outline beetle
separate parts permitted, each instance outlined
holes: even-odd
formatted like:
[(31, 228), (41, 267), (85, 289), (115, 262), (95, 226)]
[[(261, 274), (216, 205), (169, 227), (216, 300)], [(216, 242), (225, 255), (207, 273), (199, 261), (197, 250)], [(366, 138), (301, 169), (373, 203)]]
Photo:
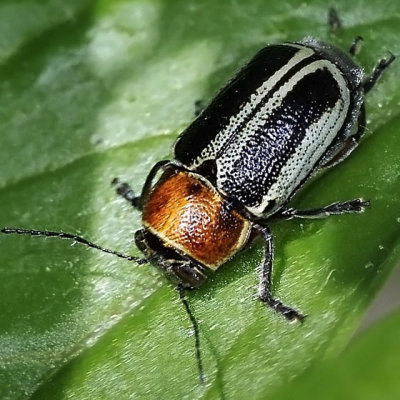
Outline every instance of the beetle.
[(259, 299), (290, 321), (303, 320), (305, 315), (272, 296), (271, 279), (273, 255), (273, 239), (268, 224), (272, 219), (285, 220), (296, 218), (319, 218), (346, 213), (361, 213), (370, 203), (360, 198), (334, 203), (317, 209), (299, 210), (287, 207), (288, 202), (310, 177), (322, 169), (338, 164), (356, 148), (364, 132), (366, 123), (364, 97), (374, 86), (384, 70), (395, 60), (394, 55), (381, 59), (368, 77), (353, 59), (361, 39), (354, 42), (348, 54), (331, 45), (314, 38), (306, 38), (298, 42), (269, 45), (260, 50), (217, 95), (189, 126), (179, 136), (174, 146), (174, 159), (158, 161), (149, 172), (140, 195), (136, 196), (129, 184), (116, 178), (112, 182), (118, 194), (142, 213), (142, 228), (135, 233), (135, 243), (144, 255), (144, 259), (127, 255), (101, 247), (81, 237), (70, 233), (4, 227), (0, 232), (66, 238), (141, 264), (148, 261), (156, 265), (175, 283), (195, 329), (197, 357), (201, 377), (202, 371), (197, 324), (184, 297), (185, 291), (197, 288), (203, 284), (209, 274), (217, 270), (237, 253), (244, 249), (258, 237), (262, 238), (265, 248), (259, 285)]
[[(358, 40), (353, 44), (350, 56), (333, 46), (313, 38), (307, 38), (299, 42), (271, 45), (260, 50), (253, 58), (217, 95), (192, 124), (181, 133), (174, 146), (175, 159), (156, 163), (148, 176), (140, 196), (135, 196), (129, 185), (115, 179), (116, 191), (142, 212), (143, 228), (135, 233), (135, 242), (147, 259), (158, 266), (182, 289), (193, 289), (202, 285), (210, 272), (215, 271), (235, 254), (244, 248), (257, 236), (261, 236), (265, 244), (265, 253), (259, 290), (259, 299), (290, 320), (304, 320), (302, 314), (273, 297), (270, 287), (273, 254), (272, 235), (266, 224), (271, 217), (282, 219), (301, 218), (320, 218), (335, 214), (362, 212), (370, 203), (359, 198), (311, 210), (297, 210), (285, 207), (290, 199), (311, 176), (322, 168), (334, 165), (346, 158), (356, 147), (365, 129), (365, 115), (364, 96), (374, 85), (381, 74), (394, 59), (393, 55), (388, 59), (381, 60), (370, 77), (364, 79), (364, 72), (351, 58), (358, 44)], [(159, 171), (162, 175), (154, 185), (153, 180)]]

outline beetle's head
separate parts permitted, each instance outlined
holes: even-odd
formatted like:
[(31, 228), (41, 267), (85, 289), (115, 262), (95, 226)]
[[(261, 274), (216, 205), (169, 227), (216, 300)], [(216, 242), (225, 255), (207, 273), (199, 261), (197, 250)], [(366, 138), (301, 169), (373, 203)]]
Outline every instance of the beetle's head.
[(205, 281), (207, 277), (205, 273), (205, 269), (198, 263), (180, 254), (175, 250), (166, 246), (154, 235), (148, 230), (148, 229), (144, 228), (135, 232), (135, 241), (137, 246), (142, 252), (144, 254), (148, 261), (160, 268), (170, 280), (186, 289), (193, 289), (202, 285)]

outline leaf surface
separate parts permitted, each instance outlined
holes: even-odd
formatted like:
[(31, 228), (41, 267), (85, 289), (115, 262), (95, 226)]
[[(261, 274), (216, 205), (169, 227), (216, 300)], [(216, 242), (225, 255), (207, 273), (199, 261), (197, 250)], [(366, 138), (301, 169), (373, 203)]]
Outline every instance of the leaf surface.
[[(367, 99), (368, 133), (355, 153), (345, 162), (313, 180), (293, 201), (294, 206), (308, 208), (357, 197), (372, 199), (372, 208), (362, 215), (347, 215), (320, 221), (294, 221), (273, 225), (276, 253), (273, 280), (275, 293), (284, 301), (309, 315), (303, 325), (291, 325), (256, 300), (257, 268), (263, 256), (260, 242), (236, 257), (211, 278), (205, 286), (188, 297), (199, 323), (207, 385), (199, 386), (191, 326), (173, 288), (151, 265), (138, 266), (64, 241), (17, 237), (0, 237), (0, 397), (5, 399), (48, 398), (106, 399), (125, 398), (236, 398), (266, 396), (320, 360), (337, 355), (347, 344), (364, 311), (399, 258), (400, 199), (399, 184), (400, 158), (399, 63), (395, 63)], [(357, 60), (368, 70), (390, 49), (395, 55), (400, 53), (398, 38), (399, 6), (395, 0), (348, 3), (336, 2), (345, 26), (338, 36), (329, 35), (326, 23), (327, 5), (321, 0), (285, 3), (258, 0), (250, 2), (176, 0), (39, 2), (33, 0), (0, 4), (0, 31), (10, 40), (0, 39), (0, 130), (0, 225), (75, 232), (101, 245), (139, 256), (133, 242), (133, 232), (140, 227), (140, 215), (115, 195), (109, 184), (116, 176), (131, 183), (135, 190), (139, 191), (151, 166), (158, 160), (171, 158), (173, 140), (193, 118), (195, 100), (209, 100), (234, 72), (265, 43), (296, 40), (311, 34), (346, 49), (356, 35), (362, 35), (366, 43)]]

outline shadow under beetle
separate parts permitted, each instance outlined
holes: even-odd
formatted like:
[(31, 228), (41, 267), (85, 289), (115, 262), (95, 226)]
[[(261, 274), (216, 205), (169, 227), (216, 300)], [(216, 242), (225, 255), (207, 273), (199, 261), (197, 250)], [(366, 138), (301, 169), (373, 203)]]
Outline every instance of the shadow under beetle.
[(197, 324), (184, 296), (186, 290), (197, 288), (204, 283), (208, 274), (215, 271), (257, 237), (261, 237), (265, 246), (265, 256), (262, 264), (259, 288), (259, 299), (289, 320), (304, 320), (304, 315), (275, 298), (271, 291), (271, 278), (273, 255), (272, 236), (267, 224), (270, 219), (281, 220), (296, 218), (324, 218), (330, 215), (362, 212), (370, 203), (359, 198), (342, 202), (336, 202), (318, 209), (298, 210), (287, 207), (287, 203), (302, 185), (319, 170), (339, 163), (356, 148), (365, 129), (364, 95), (371, 90), (383, 72), (394, 61), (394, 56), (380, 60), (370, 76), (364, 77), (364, 71), (351, 59), (359, 48), (360, 38), (355, 39), (349, 55), (328, 44), (313, 38), (306, 38), (299, 42), (270, 45), (260, 50), (250, 61), (219, 93), (179, 137), (174, 147), (174, 160), (158, 161), (148, 175), (140, 195), (136, 196), (128, 184), (115, 179), (116, 192), (142, 213), (143, 228), (136, 232), (135, 240), (145, 259), (122, 254), (99, 246), (73, 234), (68, 233), (15, 228), (3, 228), (1, 233), (67, 238), (108, 253), (142, 264), (148, 261), (158, 266), (177, 286), (182, 301), (194, 327), (198, 365), (201, 381), (203, 377)]

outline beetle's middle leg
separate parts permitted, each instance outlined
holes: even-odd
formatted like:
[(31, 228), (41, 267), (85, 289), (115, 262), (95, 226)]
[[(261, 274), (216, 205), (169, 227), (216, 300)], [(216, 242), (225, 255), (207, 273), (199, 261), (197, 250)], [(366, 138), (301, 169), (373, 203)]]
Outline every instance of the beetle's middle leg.
[(360, 36), (356, 36), (353, 41), (350, 47), (349, 52), (352, 57), (355, 57), (360, 52), (362, 44), (364, 39)]
[(305, 317), (299, 312), (285, 305), (278, 299), (274, 298), (271, 292), (271, 280), (273, 256), (273, 250), (272, 235), (268, 227), (264, 227), (259, 225), (254, 225), (254, 229), (263, 237), (265, 245), (265, 254), (261, 273), (259, 287), (259, 297), (261, 301), (267, 304), (277, 312), (283, 315), (287, 319), (291, 321), (303, 321)]
[(278, 220), (287, 220), (295, 218), (310, 219), (320, 219), (325, 218), (332, 215), (339, 215), (349, 213), (360, 213), (364, 211), (366, 207), (370, 207), (370, 201), (362, 200), (360, 197), (355, 199), (343, 202), (336, 202), (324, 207), (320, 208), (309, 209), (303, 210), (298, 210), (291, 208), (285, 208), (281, 210), (275, 215)]

